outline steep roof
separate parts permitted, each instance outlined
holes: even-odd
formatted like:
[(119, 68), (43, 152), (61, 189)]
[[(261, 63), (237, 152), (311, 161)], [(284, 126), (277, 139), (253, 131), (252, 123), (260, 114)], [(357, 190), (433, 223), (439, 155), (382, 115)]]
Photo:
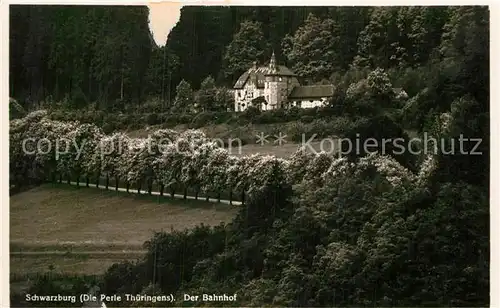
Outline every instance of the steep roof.
[(334, 90), (334, 85), (312, 85), (310, 86), (298, 86), (294, 88), (288, 97), (290, 99), (318, 98), (323, 97), (329, 97), (333, 96)]
[(260, 88), (264, 88), (265, 77), (266, 75), (285, 76), (298, 76), (285, 66), (281, 65), (277, 65), (275, 71), (268, 66), (252, 67), (242, 74), (237, 81), (234, 86), (235, 89), (241, 89), (245, 84), (250, 77), (257, 77), (257, 86)]

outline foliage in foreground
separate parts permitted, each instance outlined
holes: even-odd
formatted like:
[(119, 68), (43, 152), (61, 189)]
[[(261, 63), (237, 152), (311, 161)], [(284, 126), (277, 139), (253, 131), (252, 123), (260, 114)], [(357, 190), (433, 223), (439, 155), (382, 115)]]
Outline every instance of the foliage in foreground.
[[(182, 134), (168, 130), (157, 131), (153, 136), (173, 140), (166, 145), (167, 152), (145, 152), (145, 140), (129, 138), (119, 135), (107, 136), (92, 125), (54, 122), (39, 112), (11, 123), (11, 143), (17, 146), (24, 137), (57, 139), (62, 136), (80, 141), (86, 138), (89, 151), (76, 161), (76, 152), (68, 152), (56, 161), (53, 152), (31, 156), (15, 152), (11, 153), (12, 162), (18, 168), (30, 162), (31, 171), (46, 176), (54, 167), (60, 172), (77, 173), (104, 172), (126, 176), (131, 182), (149, 177), (166, 185), (176, 181), (190, 182), (206, 190), (215, 190), (227, 185), (234, 185), (248, 191), (248, 199), (232, 223), (212, 228), (202, 226), (189, 231), (156, 234), (145, 246), (148, 252), (145, 258), (137, 263), (116, 264), (109, 269), (101, 282), (101, 292), (122, 294), (154, 291), (159, 294), (175, 294), (178, 299), (185, 293), (195, 294), (224, 292), (238, 294), (238, 302), (219, 304), (260, 306), (266, 304), (281, 306), (357, 306), (361, 305), (400, 306), (428, 305), (483, 306), (488, 304), (489, 275), (488, 194), (484, 187), (466, 178), (452, 179), (453, 167), (462, 165), (463, 161), (438, 155), (428, 155), (413, 173), (393, 158), (374, 153), (358, 157), (336, 157), (299, 151), (289, 159), (256, 156), (243, 158), (230, 157), (225, 151), (210, 144), (202, 133), (193, 130)], [(465, 120), (469, 115), (459, 112), (459, 107), (474, 106), (473, 99), (465, 97), (456, 101), (450, 113), (437, 117), (433, 127), (435, 136), (452, 137), (469, 127), (469, 134), (478, 133), (478, 127)], [(126, 150), (119, 154), (96, 155), (100, 140), (107, 140), (106, 147), (121, 142)], [(468, 157), (468, 162), (479, 161), (483, 158)], [(487, 177), (487, 170), (477, 176)], [(174, 145), (185, 151), (175, 151)]]
[[(464, 306), (487, 306), (489, 291), (488, 261), (489, 255), (488, 232), (488, 198), (482, 188), (461, 182), (441, 183), (436, 193), (432, 193), (425, 176), (415, 177), (402, 172), (397, 163), (391, 164), (385, 158), (374, 156), (360, 160), (356, 165), (342, 158), (329, 161), (325, 157), (312, 159), (305, 166), (303, 173), (304, 180), (295, 186), (294, 194), (286, 184), (288, 180), (270, 182), (249, 201), (231, 224), (210, 229), (203, 226), (191, 231), (158, 234), (147, 243), (148, 255), (136, 266), (117, 265), (109, 269), (105, 277), (121, 277), (114, 280), (105, 278), (102, 289), (108, 292), (136, 292), (155, 282), (158, 292), (165, 294), (175, 293), (178, 298), (184, 293), (195, 294), (223, 292), (229, 294), (238, 293), (239, 302), (224, 305), (277, 306), (354, 306), (365, 305), (388, 306), (439, 306), (443, 305)], [(284, 171), (276, 165), (273, 171), (274, 179), (285, 179)]]

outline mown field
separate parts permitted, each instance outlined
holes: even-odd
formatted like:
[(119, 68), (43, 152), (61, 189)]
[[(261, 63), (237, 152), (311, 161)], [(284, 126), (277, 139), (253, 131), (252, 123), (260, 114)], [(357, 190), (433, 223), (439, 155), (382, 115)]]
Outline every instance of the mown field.
[(101, 274), (113, 263), (123, 260), (135, 260), (144, 254), (142, 245), (156, 231), (182, 230), (202, 223), (206, 225), (216, 225), (222, 222), (228, 222), (234, 217), (236, 209), (228, 205), (201, 201), (172, 199), (164, 197), (137, 195), (91, 188), (79, 188), (62, 184), (47, 184), (10, 197), (10, 215), (11, 277), (27, 276), (48, 271), (64, 273)]

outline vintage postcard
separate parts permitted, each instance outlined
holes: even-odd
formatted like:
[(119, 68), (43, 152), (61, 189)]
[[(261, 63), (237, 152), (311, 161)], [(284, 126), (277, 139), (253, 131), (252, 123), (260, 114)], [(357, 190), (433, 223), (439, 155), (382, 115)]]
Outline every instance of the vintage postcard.
[(148, 5), (9, 5), (9, 71), (10, 299), (12, 307), (151, 307), (208, 306), (347, 307), (486, 306), (490, 305), (490, 10), (489, 6), (200, 6), (169, 3)]

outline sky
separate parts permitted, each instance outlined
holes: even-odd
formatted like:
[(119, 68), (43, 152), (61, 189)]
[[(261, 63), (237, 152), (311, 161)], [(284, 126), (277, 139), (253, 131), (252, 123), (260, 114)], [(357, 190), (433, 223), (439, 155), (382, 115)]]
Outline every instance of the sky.
[(166, 43), (168, 35), (171, 30), (180, 19), (180, 11), (182, 6), (180, 2), (159, 2), (157, 3), (151, 2), (148, 4), (149, 10), (149, 27), (153, 35), (155, 41), (158, 46), (164, 46)]

